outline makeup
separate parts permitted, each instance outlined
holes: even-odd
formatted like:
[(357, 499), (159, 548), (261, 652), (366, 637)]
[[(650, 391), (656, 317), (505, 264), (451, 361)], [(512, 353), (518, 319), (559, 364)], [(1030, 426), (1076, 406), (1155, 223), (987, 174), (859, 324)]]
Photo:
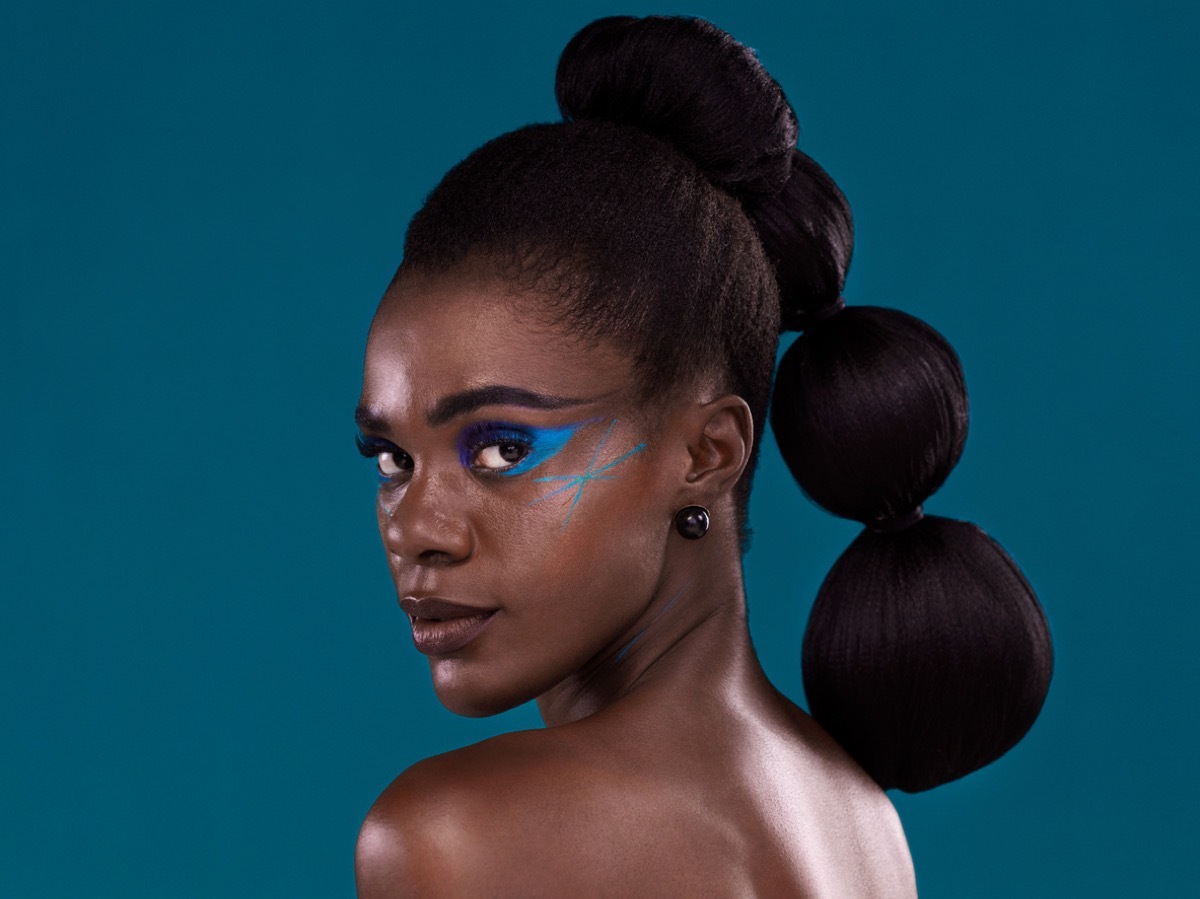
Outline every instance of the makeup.
[(400, 605), (408, 615), (412, 629), (412, 637), (415, 648), (424, 655), (443, 655), (463, 649), (485, 631), (495, 614), (496, 609), (483, 609), (453, 602), (435, 597), (417, 598), (409, 596), (400, 599)]
[[(480, 421), (467, 426), (458, 436), (459, 461), (465, 468), (507, 477), (517, 476), (541, 465), (559, 453), (579, 428), (588, 422), (580, 422), (558, 427), (540, 427), (501, 421)], [(510, 463), (506, 462), (506, 451), (510, 454), (515, 451), (521, 455)]]
[(681, 589), (674, 594), (657, 614), (650, 621), (631, 637), (614, 658), (614, 662), (620, 662), (636, 641), (666, 613), (684, 593), (688, 589), (692, 586), (693, 581), (689, 580)]
[(575, 492), (562, 527), (565, 529), (588, 483), (600, 480), (610, 480), (616, 476), (603, 474), (646, 448), (646, 443), (640, 443), (622, 455), (596, 469), (596, 465), (603, 448), (618, 420), (614, 418), (601, 438), (585, 473), (577, 475), (546, 476), (535, 478), (535, 482), (548, 482), (561, 481), (565, 483), (543, 496), (531, 501), (532, 504), (565, 492), (574, 488)]

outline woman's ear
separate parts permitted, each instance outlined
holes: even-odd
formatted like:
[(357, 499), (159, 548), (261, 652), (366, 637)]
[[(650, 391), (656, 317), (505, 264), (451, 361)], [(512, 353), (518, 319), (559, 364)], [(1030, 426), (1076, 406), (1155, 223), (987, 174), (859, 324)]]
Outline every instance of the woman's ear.
[(696, 405), (688, 411), (685, 424), (688, 430), (689, 464), (686, 473), (686, 480), (690, 488), (684, 491), (688, 495), (680, 499), (695, 502), (705, 499), (713, 501), (731, 491), (739, 479), (749, 461), (754, 438), (754, 426), (750, 409), (742, 398), (734, 395), (724, 395), (705, 403)]

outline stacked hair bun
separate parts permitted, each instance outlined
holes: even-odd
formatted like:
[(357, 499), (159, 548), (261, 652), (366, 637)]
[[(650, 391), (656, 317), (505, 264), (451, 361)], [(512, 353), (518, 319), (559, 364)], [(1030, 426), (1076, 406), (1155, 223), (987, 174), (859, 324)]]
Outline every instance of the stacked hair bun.
[(778, 281), (783, 329), (803, 331), (784, 356), (775, 379), (770, 421), (788, 466), (804, 492), (823, 508), (866, 526), (834, 565), (818, 592), (804, 639), (803, 672), (811, 712), (882, 787), (918, 791), (958, 778), (998, 758), (1026, 733), (1041, 709), (1052, 674), (1052, 650), (1046, 619), (1030, 586), (1004, 550), (973, 523), (923, 514), (922, 505), (944, 482), (961, 455), (967, 432), (967, 396), (959, 360), (945, 338), (922, 321), (897, 309), (843, 305), (842, 291), (854, 244), (849, 204), (827, 172), (795, 147), (799, 128), (783, 92), (748, 49), (706, 21), (671, 17), (612, 17), (586, 26), (565, 48), (559, 66), (556, 95), (565, 119), (606, 119), (651, 132), (691, 159), (714, 184), (737, 198), (756, 229)]
[(656, 16), (647, 18), (613, 17), (597, 20), (578, 32), (561, 54), (556, 80), (556, 96), (564, 119), (602, 119), (634, 126), (667, 140), (696, 163), (714, 184), (739, 196), (778, 194), (789, 178), (798, 129), (795, 116), (781, 89), (759, 64), (752, 52), (704, 20)]

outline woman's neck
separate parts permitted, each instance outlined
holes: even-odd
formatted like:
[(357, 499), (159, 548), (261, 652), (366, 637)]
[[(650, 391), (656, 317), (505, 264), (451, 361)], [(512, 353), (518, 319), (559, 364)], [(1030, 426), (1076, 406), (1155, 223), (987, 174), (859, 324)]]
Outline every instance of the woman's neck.
[(743, 692), (750, 682), (766, 683), (752, 648), (746, 618), (744, 590), (740, 564), (722, 571), (683, 571), (664, 579), (664, 584), (639, 620), (614, 646), (538, 698), (539, 711), (547, 727), (571, 723), (618, 704), (631, 693), (651, 690), (670, 694), (675, 690), (713, 698)]

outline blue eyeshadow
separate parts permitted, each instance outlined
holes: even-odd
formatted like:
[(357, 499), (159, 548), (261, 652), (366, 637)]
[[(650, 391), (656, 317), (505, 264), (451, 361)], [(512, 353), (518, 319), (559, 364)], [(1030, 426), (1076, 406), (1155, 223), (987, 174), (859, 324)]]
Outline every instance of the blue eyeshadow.
[(548, 428), (497, 421), (476, 423), (465, 429), (459, 436), (458, 445), (460, 460), (464, 467), (472, 469), (472, 460), (476, 452), (483, 447), (500, 443), (512, 443), (529, 448), (527, 455), (509, 468), (492, 472), (497, 475), (507, 477), (517, 476), (537, 467), (557, 455), (585, 422)]

